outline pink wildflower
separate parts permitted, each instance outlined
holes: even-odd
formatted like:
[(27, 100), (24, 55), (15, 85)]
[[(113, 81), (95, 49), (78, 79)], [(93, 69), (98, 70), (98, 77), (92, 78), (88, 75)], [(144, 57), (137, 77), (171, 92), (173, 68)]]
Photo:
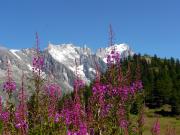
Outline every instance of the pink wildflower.
[(153, 135), (159, 135), (160, 133), (160, 126), (159, 119), (157, 119), (154, 124), (151, 131)]

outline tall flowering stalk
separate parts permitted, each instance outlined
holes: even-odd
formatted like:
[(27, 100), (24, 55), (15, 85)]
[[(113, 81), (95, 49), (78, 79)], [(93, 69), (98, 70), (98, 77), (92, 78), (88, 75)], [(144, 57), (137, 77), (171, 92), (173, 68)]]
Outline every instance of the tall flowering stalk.
[(0, 117), (3, 110), (3, 105), (2, 100), (2, 96), (0, 96)]
[(146, 106), (142, 106), (140, 109), (140, 111), (138, 117), (138, 122), (137, 120), (138, 124), (138, 129), (139, 135), (142, 135), (143, 133), (143, 127), (145, 123), (145, 119), (144, 108)]
[[(43, 85), (42, 82), (43, 82), (42, 79), (42, 72), (44, 65), (44, 58), (41, 54), (39, 47), (39, 37), (37, 33), (36, 34), (36, 46), (35, 55), (33, 57), (32, 61), (33, 73), (34, 77), (35, 89), (35, 93), (38, 95), (36, 95), (38, 98), (42, 85)], [(39, 102), (38, 100), (37, 102)]]
[(12, 101), (12, 95), (13, 93), (16, 89), (16, 83), (13, 81), (12, 76), (11, 66), (10, 62), (7, 56), (7, 64), (6, 62), (7, 70), (7, 75), (6, 80), (3, 84), (3, 89), (6, 93), (7, 97), (6, 98), (6, 105), (4, 110), (1, 110), (1, 118), (3, 122), (4, 125), (3, 134), (7, 134), (15, 132), (14, 131), (13, 123), (14, 119), (14, 114), (15, 106), (13, 102)]
[[(44, 131), (42, 132), (46, 132), (48, 134), (54, 133), (54, 130), (56, 130), (60, 129), (59, 124), (63, 129), (62, 119), (59, 108), (58, 107), (58, 102), (59, 100), (62, 96), (62, 91), (60, 86), (56, 83), (51, 82), (50, 78), (48, 78), (48, 82), (45, 83), (44, 91), (43, 108), (43, 113), (40, 114), (45, 116), (41, 117), (43, 118), (44, 128), (43, 126)], [(47, 125), (49, 128), (51, 129), (47, 129)]]
[(57, 104), (58, 100), (61, 96), (61, 90), (60, 86), (54, 83), (51, 83), (47, 84), (47, 85), (45, 89), (46, 90), (46, 94), (48, 97), (48, 118), (50, 121), (53, 120), (53, 122), (58, 122), (58, 117), (57, 119), (58, 115), (57, 117), (58, 113)]
[(6, 134), (9, 133), (8, 122), (9, 122), (10, 114), (7, 108), (4, 110), (3, 107), (2, 97), (0, 97), (0, 120), (2, 121), (3, 125), (3, 130), (2, 134)]
[(13, 81), (12, 76), (11, 65), (9, 60), (8, 59), (7, 57), (7, 65), (6, 63), (7, 67), (7, 76), (6, 80), (3, 84), (3, 90), (8, 94), (9, 98), (11, 98), (13, 91), (17, 90), (16, 89), (16, 83)]
[(142, 84), (139, 78), (136, 77), (137, 79), (133, 81), (132, 79), (132, 75), (131, 71), (130, 64), (128, 64), (128, 69), (126, 73), (124, 73), (121, 67), (122, 62), (120, 58), (120, 54), (117, 52), (115, 47), (113, 47), (113, 34), (111, 26), (110, 28), (110, 42), (109, 47), (110, 45), (112, 50), (111, 50), (110, 54), (107, 55), (107, 70), (106, 74), (101, 77), (95, 77), (97, 78), (94, 83), (92, 87), (92, 96), (90, 99), (89, 104), (92, 111), (91, 111), (93, 115), (93, 121), (94, 119), (93, 125), (95, 134), (116, 134), (120, 132), (122, 134), (130, 134), (131, 128), (133, 127), (130, 118), (130, 112), (131, 104), (135, 101), (138, 94), (141, 93), (142, 88)]
[(159, 119), (157, 118), (153, 125), (153, 126), (151, 130), (152, 135), (159, 135), (160, 133), (160, 126)]
[(28, 123), (27, 119), (28, 121), (27, 116), (28, 112), (27, 111), (26, 98), (24, 86), (24, 72), (22, 75), (21, 89), (20, 87), (19, 97), (18, 95), (19, 99), (19, 103), (16, 109), (15, 114), (15, 127), (17, 128), (20, 135), (27, 135), (28, 133)]
[(39, 77), (41, 74), (42, 70), (44, 66), (44, 56), (43, 58), (40, 52), (39, 43), (39, 37), (37, 32), (36, 34), (36, 49), (35, 54), (32, 61), (33, 68), (33, 72), (36, 73)]
[(33, 80), (32, 78), (34, 85), (35, 89), (33, 103), (34, 101), (33, 105), (29, 106), (31, 107), (31, 111), (29, 116), (33, 118), (30, 119), (32, 119), (31, 126), (35, 128), (41, 128), (42, 124), (41, 118), (42, 120), (43, 115), (41, 115), (42, 109), (40, 109), (41, 104), (43, 101), (41, 100), (43, 92), (42, 89), (43, 89), (44, 81), (42, 77), (43, 77), (42, 71), (44, 67), (44, 58), (41, 53), (40, 51), (39, 44), (39, 37), (37, 33), (36, 34), (36, 47), (35, 54), (32, 59), (33, 75)]
[(68, 135), (72, 135), (79, 134), (86, 135), (88, 131), (87, 130), (87, 124), (85, 120), (85, 110), (83, 104), (82, 105), (80, 94), (81, 96), (80, 88), (81, 90), (84, 86), (84, 82), (80, 79), (77, 69), (77, 62), (75, 59), (76, 67), (76, 78), (74, 82), (74, 98), (65, 103), (65, 105), (66, 105), (62, 111), (63, 116), (65, 120), (66, 125), (68, 130), (67, 133)]

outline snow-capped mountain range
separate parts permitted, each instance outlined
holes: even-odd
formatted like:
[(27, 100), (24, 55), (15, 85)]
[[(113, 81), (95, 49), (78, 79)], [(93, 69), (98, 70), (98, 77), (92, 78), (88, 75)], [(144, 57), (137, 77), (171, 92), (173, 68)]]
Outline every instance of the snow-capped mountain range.
[[(51, 72), (56, 81), (58, 82), (65, 91), (72, 90), (73, 85), (73, 81), (75, 78), (75, 72), (77, 71), (80, 77), (87, 83), (94, 79), (96, 72), (96, 67), (95, 60), (98, 65), (99, 65), (99, 68), (103, 73), (106, 69), (106, 58), (107, 56), (114, 47), (116, 49), (115, 50), (121, 54), (121, 57), (126, 57), (130, 55), (132, 56), (134, 53), (131, 49), (127, 44), (116, 44), (113, 46), (105, 48), (101, 48), (96, 51), (98, 52), (93, 53), (90, 48), (85, 47), (79, 47), (75, 45), (71, 44), (65, 44), (55, 45), (51, 43), (49, 43), (47, 48), (45, 48), (42, 52), (43, 57), (44, 55), (45, 61), (45, 65), (44, 74), (47, 75)], [(31, 75), (32, 69), (32, 60), (34, 53), (35, 55), (35, 50), (30, 48), (26, 49), (19, 50), (13, 49), (8, 49), (4, 47), (0, 46), (0, 83), (5, 80), (6, 70), (6, 65), (7, 57), (10, 61), (12, 66), (13, 79), (18, 82), (20, 82), (22, 71), (23, 70), (27, 75)], [(75, 58), (76, 60), (78, 62), (75, 62)]]
[(124, 44), (115, 44), (112, 46), (104, 48), (101, 48), (97, 50), (96, 55), (102, 59), (106, 64), (107, 62), (107, 55), (111, 53), (112, 50), (114, 50), (120, 54), (122, 59), (123, 58), (130, 56), (133, 56), (134, 54), (134, 52), (132, 50), (127, 44), (123, 43)]

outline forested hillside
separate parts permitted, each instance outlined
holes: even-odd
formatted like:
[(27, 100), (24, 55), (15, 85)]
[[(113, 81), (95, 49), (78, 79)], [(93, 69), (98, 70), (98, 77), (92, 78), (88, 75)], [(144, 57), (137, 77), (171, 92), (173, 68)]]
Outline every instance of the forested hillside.
[[(135, 65), (138, 61), (139, 67), (140, 65), (141, 76), (143, 83), (143, 84), (145, 91), (145, 102), (147, 106), (151, 108), (155, 108), (163, 106), (163, 105), (167, 104), (171, 105), (172, 113), (173, 114), (180, 114), (180, 61), (177, 59), (172, 58), (168, 59), (164, 58), (165, 59), (159, 58), (155, 55), (152, 57), (145, 55), (146, 56), (136, 55), (132, 58), (129, 58), (122, 63), (126, 69), (128, 61), (131, 65), (133, 64)], [(133, 73), (136, 70), (132, 69)], [(134, 67), (136, 66), (132, 66), (130, 67)]]

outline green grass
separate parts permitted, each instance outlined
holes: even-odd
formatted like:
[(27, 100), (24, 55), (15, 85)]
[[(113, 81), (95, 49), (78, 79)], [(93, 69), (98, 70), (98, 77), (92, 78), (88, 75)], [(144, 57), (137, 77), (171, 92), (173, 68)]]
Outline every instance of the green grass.
[[(176, 117), (169, 117), (157, 116), (159, 117), (160, 125), (160, 130), (161, 128), (160, 133), (161, 131), (160, 135), (165, 135), (167, 127), (168, 127), (168, 125), (175, 128), (176, 132), (176, 135), (180, 135), (180, 120), (176, 119)], [(155, 121), (157, 117), (154, 112), (160, 110), (163, 108), (158, 108), (160, 109), (146, 109), (145, 112), (146, 116), (145, 119), (144, 134), (142, 135), (151, 135), (151, 130), (152, 126)], [(166, 105), (163, 109), (169, 111), (168, 110), (168, 108)]]
[[(166, 131), (168, 125), (175, 128), (176, 132), (177, 135), (180, 135), (180, 120), (176, 120), (176, 118), (172, 117), (160, 117), (159, 119), (160, 123), (160, 127), (161, 131), (160, 129), (161, 134), (159, 135), (165, 135)], [(151, 132), (150, 131), (154, 122), (156, 119), (155, 117), (146, 117), (146, 122), (144, 128), (144, 135), (151, 135)]]

